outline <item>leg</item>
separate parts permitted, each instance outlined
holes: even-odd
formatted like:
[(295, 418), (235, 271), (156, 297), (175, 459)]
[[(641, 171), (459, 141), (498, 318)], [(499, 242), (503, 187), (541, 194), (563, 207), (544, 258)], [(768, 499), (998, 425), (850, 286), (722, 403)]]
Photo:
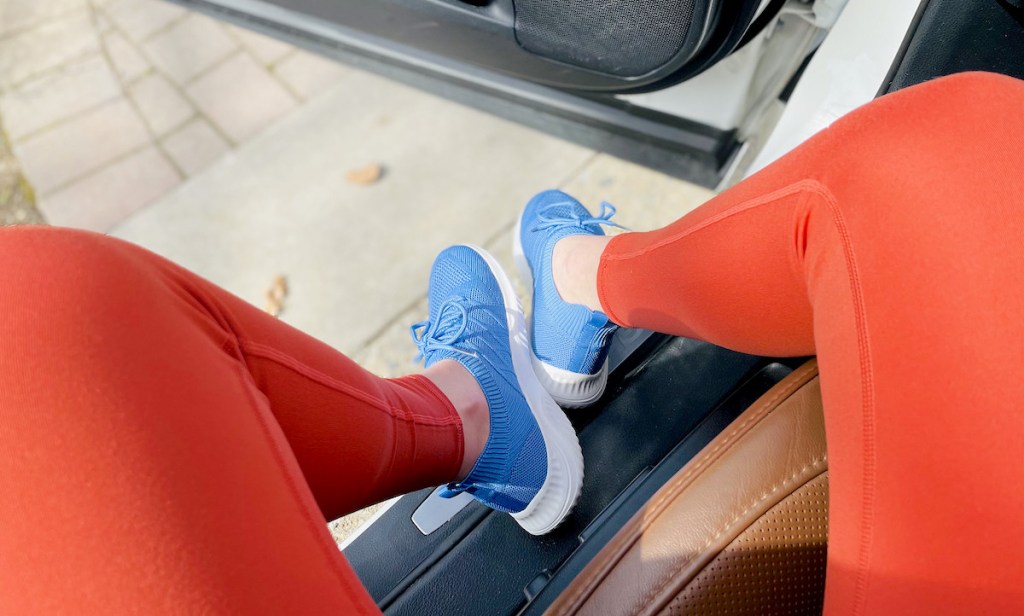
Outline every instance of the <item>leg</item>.
[[(6, 610), (19, 613), (68, 610), (116, 612), (221, 611), (272, 613), (369, 612), (376, 610), (325, 529), (325, 520), (395, 494), (456, 479), (464, 455), (461, 422), (449, 399), (426, 377), (379, 380), (333, 350), (143, 249), (97, 235), (42, 228), (0, 229), (0, 450), (0, 592)], [(459, 376), (440, 376), (449, 385)]]
[(568, 300), (600, 305), (615, 322), (706, 339), (742, 351), (772, 355), (819, 354), (832, 479), (826, 613), (1018, 613), (1024, 610), (1024, 495), (1019, 461), (1024, 439), (1024, 263), (1019, 252), (1024, 234), (1024, 177), (1019, 166), (1024, 138), (1024, 82), (994, 75), (972, 74), (942, 79), (883, 98), (846, 117), (780, 161), (663, 230), (622, 235), (610, 240), (571, 237), (557, 248), (555, 277)]

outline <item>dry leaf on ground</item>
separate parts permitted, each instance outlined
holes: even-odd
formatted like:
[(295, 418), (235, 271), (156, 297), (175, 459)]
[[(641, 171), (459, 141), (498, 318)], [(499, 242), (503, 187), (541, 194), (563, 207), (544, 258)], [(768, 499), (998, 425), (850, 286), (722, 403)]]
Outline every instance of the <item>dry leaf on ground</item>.
[(284, 301), (288, 293), (287, 278), (283, 275), (277, 275), (274, 279), (271, 285), (265, 293), (266, 305), (265, 311), (275, 317), (279, 316), (284, 309)]
[(351, 170), (347, 172), (345, 178), (349, 183), (366, 186), (376, 183), (381, 177), (383, 173), (383, 168), (381, 164), (377, 163), (372, 163), (361, 168)]

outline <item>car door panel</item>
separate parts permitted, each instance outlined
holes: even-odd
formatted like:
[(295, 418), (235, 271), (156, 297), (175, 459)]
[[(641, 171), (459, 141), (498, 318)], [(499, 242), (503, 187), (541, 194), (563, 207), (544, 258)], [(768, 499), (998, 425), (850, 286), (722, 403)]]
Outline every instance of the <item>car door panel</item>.
[(696, 73), (695, 66), (706, 68), (709, 45), (720, 53), (722, 44), (735, 46), (753, 17), (758, 0), (655, 0), (640, 3), (633, 0), (606, 0), (598, 4), (583, 0), (337, 0), (180, 0), (185, 4), (219, 7), (270, 25), (301, 21), (346, 42), (349, 46), (367, 51), (389, 49), (414, 63), (454, 60), (513, 77), (565, 89), (600, 92), (626, 92), (661, 87)]

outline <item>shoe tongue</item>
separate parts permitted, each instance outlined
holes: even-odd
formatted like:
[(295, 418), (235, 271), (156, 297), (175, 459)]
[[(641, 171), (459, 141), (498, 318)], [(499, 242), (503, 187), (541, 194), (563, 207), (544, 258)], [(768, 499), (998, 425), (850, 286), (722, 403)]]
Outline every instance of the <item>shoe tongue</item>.
[(553, 206), (544, 212), (546, 216), (554, 218), (575, 219), (585, 219), (590, 217), (589, 212), (579, 202), (573, 202)]

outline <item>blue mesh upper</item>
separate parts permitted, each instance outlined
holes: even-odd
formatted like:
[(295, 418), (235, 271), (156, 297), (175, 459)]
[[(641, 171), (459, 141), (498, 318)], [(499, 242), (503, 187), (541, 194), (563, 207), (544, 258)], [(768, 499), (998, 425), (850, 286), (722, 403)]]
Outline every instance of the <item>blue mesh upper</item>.
[(498, 284), (485, 261), (474, 249), (464, 246), (454, 246), (441, 252), (434, 263), (429, 284), (429, 320), (413, 328), (427, 367), (443, 359), (452, 359), (464, 365), (478, 381), (487, 399), (490, 412), (490, 436), (478, 461), (464, 481), (449, 485), (449, 496), (465, 490), (485, 504), (500, 511), (515, 512), (522, 511), (538, 492), (547, 475), (547, 454), (542, 434), (521, 391), (512, 365), (505, 304)]
[[(581, 224), (593, 219), (591, 213), (575, 199), (561, 191), (549, 190), (536, 195), (527, 205), (522, 215), (520, 231), (523, 250), (533, 276), (533, 308), (531, 318), (531, 341), (535, 355), (544, 362), (559, 368), (581, 374), (595, 374), (605, 361), (612, 334), (617, 328), (601, 311), (593, 311), (584, 306), (563, 301), (555, 287), (552, 277), (551, 257), (555, 243), (563, 237), (582, 234), (605, 235), (598, 224)], [(553, 218), (566, 220), (558, 224), (543, 223)]]

